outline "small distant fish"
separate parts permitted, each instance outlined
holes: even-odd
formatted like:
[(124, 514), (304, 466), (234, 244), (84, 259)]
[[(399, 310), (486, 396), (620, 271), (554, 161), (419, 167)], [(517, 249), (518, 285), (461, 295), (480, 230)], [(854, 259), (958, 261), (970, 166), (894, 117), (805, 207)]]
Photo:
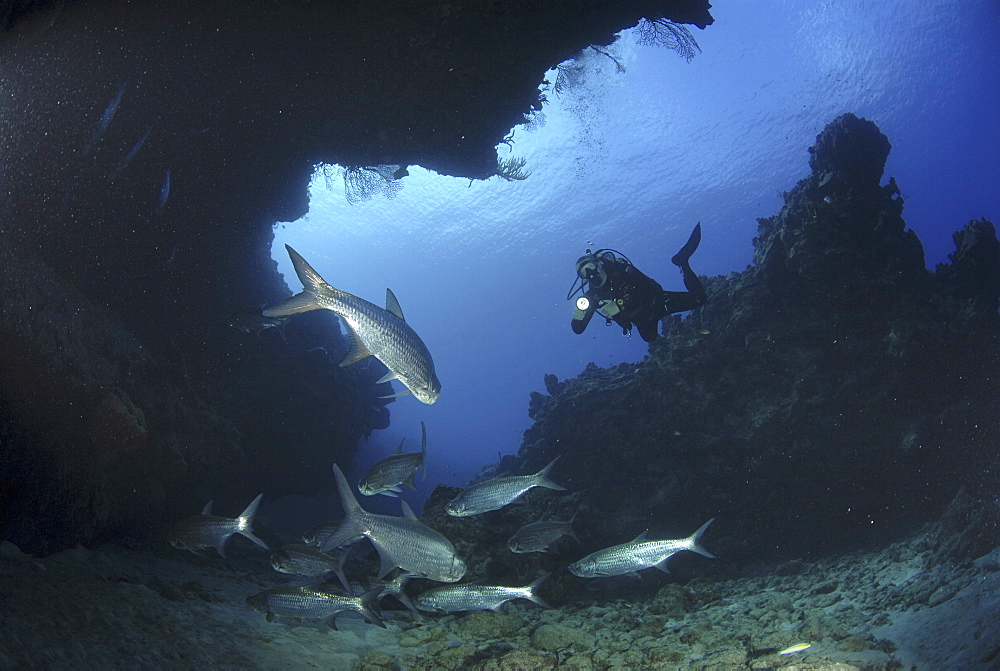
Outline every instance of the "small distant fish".
[(787, 655), (803, 651), (811, 647), (811, 643), (798, 643), (776, 653), (779, 655)]
[(164, 178), (161, 187), (155, 211), (158, 214), (164, 207), (169, 197), (171, 184), (170, 171), (169, 168), (165, 170)]
[(390, 580), (373, 580), (362, 583), (351, 583), (350, 588), (347, 592), (358, 595), (376, 587), (380, 587), (385, 590), (377, 597), (380, 602), (385, 596), (393, 596), (410, 611), (417, 612), (416, 608), (404, 590), (406, 583), (415, 575), (407, 572), (400, 572), (395, 577)]
[(752, 650), (748, 652), (748, 658), (752, 660), (771, 655), (788, 655), (803, 651), (811, 647), (811, 643), (799, 643), (779, 651), (776, 647), (763, 648)]
[(175, 524), (168, 535), (168, 540), (173, 547), (198, 554), (197, 550), (214, 547), (223, 558), (225, 558), (224, 545), (229, 538), (236, 534), (242, 535), (266, 550), (270, 548), (252, 533), (252, 521), (263, 495), (259, 494), (236, 519), (215, 516), (211, 514), (212, 501), (206, 505), (201, 514), (186, 518)]
[(338, 614), (347, 611), (357, 612), (368, 621), (385, 629), (385, 624), (370, 606), (384, 589), (379, 587), (361, 596), (348, 596), (336, 593), (322, 587), (301, 586), (299, 587), (280, 587), (267, 590), (247, 598), (246, 603), (256, 611), (265, 613), (268, 622), (272, 622), (278, 616), (306, 619), (320, 619), (325, 621), (332, 629), (336, 629), (335, 620)]
[[(304, 532), (301, 537), (305, 544), (315, 547), (323, 546), (326, 540), (334, 535), (341, 524), (341, 520), (334, 522), (325, 522)], [(363, 536), (359, 536), (358, 539), (363, 538)]]
[(87, 156), (95, 145), (101, 138), (113, 119), (121, 102), (127, 86), (127, 82), (123, 82), (119, 87), (117, 92), (106, 108), (102, 116), (98, 127), (85, 146), (83, 152), (83, 156)]
[(351, 342), (351, 347), (340, 366), (347, 366), (373, 355), (390, 369), (379, 383), (397, 379), (409, 390), (393, 396), (401, 396), (411, 393), (423, 403), (432, 404), (438, 400), (441, 388), (429, 350), (417, 334), (406, 322), (399, 304), (391, 290), (387, 290), (385, 310), (359, 297), (331, 287), (293, 248), (285, 245), (303, 288), (302, 292), (264, 311), (265, 317), (283, 317), (319, 309), (329, 309), (341, 318)]
[(701, 537), (714, 519), (713, 517), (688, 538), (675, 540), (647, 541), (645, 531), (630, 542), (614, 546), (595, 552), (572, 564), (567, 569), (577, 577), (590, 578), (626, 575), (636, 575), (639, 570), (654, 567), (666, 572), (666, 563), (669, 558), (680, 551), (686, 550), (698, 553), (710, 558), (715, 556), (699, 545)]
[(283, 339), (285, 338), (283, 328), (288, 318), (275, 318), (263, 316), (261, 308), (245, 307), (236, 311), (225, 320), (226, 325), (247, 334), (255, 334), (259, 336), (265, 329), (276, 328)]
[(561, 538), (568, 535), (580, 544), (579, 539), (575, 536), (571, 528), (576, 514), (568, 521), (541, 521), (528, 524), (519, 529), (508, 541), (508, 547), (513, 553), (545, 552)]
[(533, 487), (542, 487), (564, 492), (567, 489), (549, 480), (547, 476), (559, 457), (555, 457), (544, 469), (535, 474), (524, 476), (508, 476), (495, 478), (475, 484), (463, 491), (446, 505), (446, 512), (450, 515), (456, 517), (472, 516), (499, 509), (513, 502)]
[(343, 569), (348, 552), (343, 552), (338, 556), (333, 556), (320, 551), (314, 547), (302, 544), (290, 544), (273, 553), (271, 557), (271, 564), (274, 569), (282, 573), (297, 575), (313, 578), (322, 579), (332, 574), (338, 578), (346, 590), (350, 591), (350, 586)]
[(113, 180), (124, 170), (139, 151), (152, 130), (153, 126), (149, 126), (125, 157), (119, 163), (109, 176), (109, 180)]
[(402, 491), (399, 485), (405, 485), (415, 490), (413, 478), (417, 469), (423, 467), (423, 473), (426, 478), (426, 467), (425, 460), (427, 439), (425, 424), (421, 422), (422, 439), (420, 452), (403, 453), (401, 442), (395, 453), (375, 463), (369, 470), (359, 484), (358, 489), (361, 494), (368, 496), (379, 494), (395, 497)]
[(405, 501), (400, 500), (404, 516), (400, 517), (371, 513), (361, 508), (340, 468), (335, 463), (333, 470), (345, 518), (335, 534), (325, 540), (319, 549), (326, 550), (340, 546), (361, 535), (366, 536), (378, 552), (381, 561), (378, 579), (383, 578), (397, 567), (421, 577), (442, 582), (456, 582), (466, 573), (466, 563), (457, 555), (454, 545), (441, 534), (420, 522)]
[(417, 608), (426, 611), (450, 612), (484, 610), (500, 612), (503, 605), (509, 601), (520, 598), (528, 599), (545, 608), (551, 607), (536, 593), (537, 589), (551, 574), (546, 574), (525, 587), (510, 587), (473, 584), (451, 585), (431, 589), (420, 594), (413, 601)]
[(708, 329), (702, 328), (697, 331), (698, 334), (703, 335), (707, 335), (711, 333), (712, 332)]

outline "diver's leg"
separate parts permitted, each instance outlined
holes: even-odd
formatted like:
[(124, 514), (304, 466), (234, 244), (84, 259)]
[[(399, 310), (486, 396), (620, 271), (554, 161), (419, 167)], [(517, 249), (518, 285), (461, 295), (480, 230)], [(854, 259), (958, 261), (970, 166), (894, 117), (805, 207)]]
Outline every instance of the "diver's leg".
[(635, 324), (638, 330), (640, 335), (645, 342), (652, 342), (657, 339), (659, 321), (653, 321), (655, 322), (640, 324)]
[(696, 303), (693, 307), (697, 307), (705, 304), (707, 300), (706, 292), (699, 277), (694, 272), (686, 263), (682, 268), (683, 281), (686, 289)]
[(694, 228), (686, 244), (670, 259), (673, 264), (683, 268), (687, 265), (688, 261), (700, 244), (701, 234), (700, 222), (698, 222)]
[(678, 292), (664, 291), (664, 304), (668, 314), (672, 314), (687, 311), (704, 305), (706, 301), (706, 297), (703, 289), (699, 292), (692, 291), (686, 292)]
[(707, 297), (703, 286), (699, 278), (690, 267), (689, 262), (690, 257), (699, 246), (701, 238), (700, 221), (694, 228), (687, 242), (671, 259), (673, 263), (681, 268), (684, 284), (689, 293), (677, 292), (664, 292), (668, 314), (689, 310), (705, 304)]

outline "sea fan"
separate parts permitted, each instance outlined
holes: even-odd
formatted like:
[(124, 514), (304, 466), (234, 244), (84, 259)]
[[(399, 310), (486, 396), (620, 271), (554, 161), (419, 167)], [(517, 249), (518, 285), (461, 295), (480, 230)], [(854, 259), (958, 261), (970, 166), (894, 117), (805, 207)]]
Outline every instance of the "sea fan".
[(700, 48), (688, 29), (665, 18), (653, 19), (643, 18), (637, 27), (638, 35), (638, 44), (648, 46), (659, 46), (674, 50), (688, 62), (692, 60)]

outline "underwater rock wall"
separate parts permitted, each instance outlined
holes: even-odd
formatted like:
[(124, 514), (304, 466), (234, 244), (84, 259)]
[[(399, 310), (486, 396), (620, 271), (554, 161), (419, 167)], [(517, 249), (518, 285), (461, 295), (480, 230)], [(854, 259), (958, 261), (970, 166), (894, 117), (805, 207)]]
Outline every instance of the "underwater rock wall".
[[(78, 542), (112, 538), (119, 542), (139, 542), (162, 527), (196, 511), (213, 497), (219, 510), (238, 512), (258, 490), (272, 496), (322, 487), (331, 453), (349, 459), (359, 438), (386, 424), (385, 401), (375, 398), (390, 386), (374, 384), (380, 373), (364, 365), (344, 375), (332, 358), (342, 346), (334, 320), (311, 319), (279, 332), (243, 333), (221, 324), (211, 335), (226, 343), (227, 352), (221, 362), (175, 350), (163, 352), (145, 345), (113, 311), (86, 298), (34, 255), (3, 240), (0, 250), (0, 339), (4, 344), (0, 365), (0, 468), (3, 474), (0, 511), (3, 535), (44, 554)], [(331, 351), (304, 352), (296, 346), (309, 341), (324, 342)]]
[[(778, 215), (760, 220), (752, 267), (706, 281), (709, 303), (686, 318), (669, 317), (645, 361), (603, 369), (590, 364), (579, 377), (562, 381), (546, 376), (548, 395), (532, 394), (529, 413), (534, 420), (509, 471), (530, 473), (562, 454), (552, 478), (570, 487), (582, 508), (575, 525), (587, 552), (628, 540), (649, 527), (651, 538), (683, 538), (709, 518), (717, 517), (704, 542), (722, 561), (699, 564), (699, 571), (745, 564), (748, 560), (799, 557), (887, 542), (935, 518), (963, 485), (973, 498), (996, 486), (995, 463), (1000, 436), (996, 374), (1000, 252), (993, 223), (975, 220), (955, 235), (957, 251), (933, 273), (925, 270), (922, 246), (902, 218), (903, 202), (894, 180), (879, 185), (890, 144), (873, 123), (846, 113), (818, 135), (809, 164), (814, 170), (789, 192)], [(539, 495), (539, 508), (523, 515), (535, 520), (552, 507), (567, 520), (574, 505), (556, 495)]]

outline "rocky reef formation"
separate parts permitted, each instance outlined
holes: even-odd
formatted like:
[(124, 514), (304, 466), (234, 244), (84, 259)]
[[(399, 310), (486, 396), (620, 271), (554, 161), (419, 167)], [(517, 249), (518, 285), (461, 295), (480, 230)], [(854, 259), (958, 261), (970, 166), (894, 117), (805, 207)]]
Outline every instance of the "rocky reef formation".
[[(669, 317), (645, 361), (604, 369), (591, 364), (579, 377), (562, 381), (546, 375), (547, 394), (532, 394), (529, 412), (534, 420), (518, 453), (492, 472), (531, 473), (559, 454), (561, 458), (551, 477), (574, 490), (572, 494), (538, 492), (530, 505), (489, 514), (488, 531), (455, 520), (455, 533), (471, 546), (470, 574), (528, 574), (566, 565), (550, 555), (510, 556), (501, 546), (518, 525), (544, 516), (566, 520), (579, 508), (576, 527), (585, 547), (573, 550), (573, 557), (629, 540), (648, 527), (651, 538), (683, 538), (715, 516), (704, 544), (721, 558), (713, 563), (697, 557), (699, 573), (743, 566), (749, 562), (821, 555), (869, 545), (882, 546), (934, 519), (962, 486), (969, 497), (995, 496), (998, 434), (996, 373), (1000, 252), (993, 223), (973, 220), (955, 235), (956, 251), (934, 272), (926, 271), (921, 243), (902, 220), (903, 200), (894, 180), (879, 185), (891, 144), (873, 123), (847, 113), (829, 124), (810, 151), (812, 172), (789, 192), (778, 215), (760, 220), (752, 267), (706, 281), (709, 303), (687, 317)], [(688, 558), (683, 553), (671, 562), (683, 571)], [(426, 507), (432, 516), (437, 496)]]
[(134, 3), (126, 0), (4, 3), (0, 13), (0, 239), (4, 256), (0, 362), (0, 534), (32, 552), (46, 552), (98, 537), (158, 538), (167, 520), (197, 511), (211, 497), (219, 510), (238, 510), (259, 490), (271, 496), (329, 488), (328, 463), (348, 461), (358, 439), (388, 423), (388, 412), (374, 382), (383, 374), (374, 366), (336, 367), (343, 347), (328, 315), (300, 316), (284, 330), (246, 333), (226, 326), (230, 317), (288, 295), (270, 255), (273, 225), (305, 214), (308, 182), (318, 163), (355, 167), (419, 165), (446, 174), (485, 179), (498, 172), (496, 145), (543, 102), (538, 87), (548, 69), (592, 44), (605, 44), (644, 17), (705, 25), (712, 21), (706, 0), (608, 3), (590, 0), (551, 4), (456, 2), (317, 3), (304, 0), (262, 2)]

